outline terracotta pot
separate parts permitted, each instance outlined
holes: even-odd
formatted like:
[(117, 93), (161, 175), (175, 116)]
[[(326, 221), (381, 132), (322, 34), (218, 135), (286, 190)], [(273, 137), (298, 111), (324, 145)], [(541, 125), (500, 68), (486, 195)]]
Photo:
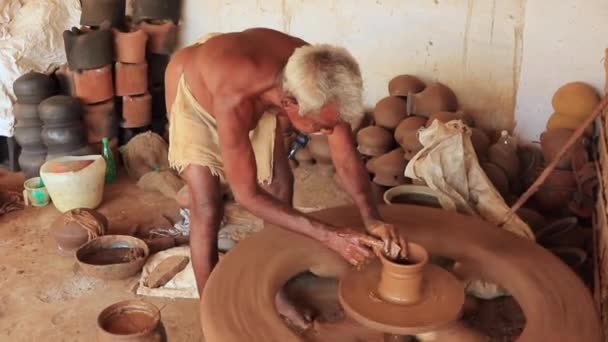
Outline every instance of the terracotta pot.
[[(566, 144), (567, 141), (574, 132), (573, 130), (559, 128), (547, 131), (541, 134), (541, 144), (543, 155), (545, 162), (550, 163), (557, 155), (562, 146)], [(579, 139), (571, 149), (569, 149), (559, 162), (557, 168), (565, 170), (572, 169), (572, 159), (576, 158), (584, 163), (587, 159), (587, 155), (583, 143), (583, 139)]]
[(165, 73), (167, 66), (170, 60), (170, 55), (156, 54), (151, 53), (147, 55), (148, 71), (148, 80), (149, 84), (153, 87), (164, 87), (164, 83)]
[(376, 105), (373, 114), (376, 125), (393, 131), (407, 115), (407, 102), (399, 97), (393, 96), (382, 98)]
[(76, 96), (73, 71), (69, 67), (67, 64), (63, 64), (55, 71), (54, 75), (58, 82), (61, 95)]
[(143, 30), (138, 29), (128, 32), (123, 32), (117, 29), (113, 29), (115, 57), (115, 60), (122, 63), (146, 63), (146, 47), (148, 36)]
[(17, 102), (13, 107), (13, 112), (17, 126), (21, 125), (30, 126), (38, 124), (42, 124), (39, 118), (38, 109), (38, 104), (25, 104)]
[(181, 12), (181, 0), (168, 1), (148, 0), (136, 0), (133, 5), (133, 19), (135, 23), (145, 20), (170, 20), (177, 24), (179, 23)]
[(591, 114), (596, 105), (600, 102), (600, 98), (596, 90), (591, 86), (583, 82), (572, 82), (564, 85), (557, 90), (552, 99), (552, 104), (555, 112), (581, 119), (581, 120)]
[(145, 22), (140, 22), (139, 27), (148, 34), (149, 40), (148, 38), (147, 50), (149, 53), (158, 54), (169, 55), (173, 52), (177, 38), (177, 27), (172, 21), (168, 21), (163, 24), (153, 24)]
[(520, 169), (519, 160), (517, 153), (512, 148), (507, 145), (499, 143), (497, 143), (489, 147), (488, 156), (489, 161), (498, 166), (505, 172), (510, 181), (514, 181), (518, 178)]
[(476, 153), (478, 159), (483, 161), (488, 159), (488, 153), (490, 145), (490, 140), (487, 134), (482, 130), (478, 128), (471, 128), (471, 142)]
[(19, 165), (22, 171), (27, 179), (39, 176), (39, 172), (40, 168), (45, 161), (47, 153), (45, 146), (37, 150), (23, 149), (20, 154), (18, 160)]
[(391, 133), (387, 130), (378, 126), (369, 126), (362, 129), (357, 133), (357, 138), (358, 150), (361, 154), (369, 156), (379, 156), (389, 151), (394, 144), (394, 141)]
[(19, 103), (26, 104), (37, 104), (46, 98), (56, 94), (57, 90), (56, 84), (51, 77), (41, 73), (35, 72), (29, 72), (17, 78), (13, 84), (13, 90), (17, 98)]
[(112, 75), (112, 69), (111, 64), (98, 69), (86, 70), (74, 73), (75, 88), (77, 96), (86, 104), (90, 104), (102, 102), (112, 99), (114, 96), (114, 91)]
[(307, 145), (307, 148), (314, 159), (317, 163), (324, 164), (333, 164), (331, 153), (326, 135), (312, 135)]
[[(579, 118), (560, 113), (553, 113), (550, 117), (548, 121), (546, 126), (547, 130), (550, 130), (560, 128), (575, 130), (581, 125), (584, 119)], [(594, 131), (594, 123), (586, 127), (584, 134), (588, 136), (592, 136)]]
[(87, 141), (89, 144), (100, 143), (105, 136), (111, 139), (117, 137), (117, 116), (115, 110), (115, 104), (113, 99), (108, 101), (97, 104), (87, 105), (84, 108), (84, 117), (83, 115), (84, 122), (87, 132)]
[(409, 259), (408, 260), (410, 264), (401, 264), (390, 260), (381, 254), (380, 258), (382, 266), (378, 288), (378, 293), (379, 297), (388, 302), (401, 305), (414, 304), (422, 300), (424, 287), (424, 270), (428, 262), (429, 257), (427, 252), (422, 246), (408, 242)]
[(39, 149), (45, 146), (42, 140), (41, 134), (42, 130), (42, 126), (41, 123), (37, 125), (23, 126), (16, 126), (14, 130), (14, 135), (17, 142), (22, 149)]
[(81, 246), (92, 239), (105, 234), (108, 228), (108, 221), (106, 217), (100, 213), (91, 209), (81, 208), (71, 210), (58, 217), (51, 226), (51, 230), (60, 251), (65, 254), (72, 254)]
[(461, 111), (453, 112), (442, 111), (440, 112), (436, 112), (430, 115), (427, 122), (425, 126), (428, 127), (436, 120), (438, 120), (443, 123), (446, 123), (450, 121), (457, 120), (461, 120), (466, 126), (470, 127), (474, 126), (474, 122), (471, 116)]
[(509, 186), (509, 180), (505, 172), (501, 168), (490, 162), (482, 162), (481, 166), (484, 171), (486, 175), (494, 186), (502, 196), (504, 198), (508, 196), (510, 187)]
[(456, 96), (450, 88), (441, 83), (436, 82), (427, 86), (423, 92), (408, 97), (408, 114), (413, 114), (428, 117), (434, 113), (444, 111), (452, 112), (458, 110), (458, 101)]
[[(411, 134), (417, 135), (417, 131), (425, 125), (427, 118), (423, 117), (415, 116), (409, 116), (400, 123), (395, 130), (394, 136), (395, 140), (398, 144), (402, 144), (403, 140), (406, 135), (413, 135)], [(418, 141), (417, 136), (414, 140)], [(405, 139), (412, 140), (407, 138)]]
[(81, 25), (97, 27), (95, 26), (101, 26), (104, 21), (110, 22), (112, 27), (122, 27), (125, 23), (125, 16), (126, 0), (82, 0), (81, 5), (82, 11), (80, 21)]
[(397, 148), (388, 153), (370, 160), (367, 165), (368, 170), (375, 174), (374, 183), (385, 186), (396, 186), (405, 183), (404, 171), (407, 163), (403, 157), (403, 151), (401, 148)]
[(410, 75), (398, 75), (389, 81), (388, 88), (389, 94), (392, 96), (399, 96), (406, 97), (410, 93), (414, 94), (420, 92), (424, 90), (426, 86), (421, 80), (414, 76)]
[(163, 84), (159, 86), (151, 86), (150, 93), (152, 97), (152, 101), (151, 108), (153, 118), (161, 118), (166, 119), (167, 115), (167, 111), (165, 99), (165, 89)]
[(146, 94), (139, 96), (123, 96), (123, 109), (121, 127), (126, 128), (131, 128), (148, 126), (151, 121), (151, 110), (152, 98), (150, 94)]
[[(540, 210), (544, 213), (550, 215), (559, 213), (566, 209), (576, 191), (576, 180), (572, 171), (560, 170), (555, 169), (547, 178), (544, 184), (539, 189), (534, 196)], [(538, 174), (543, 170), (538, 170)]]
[(75, 27), (70, 30), (65, 30), (63, 36), (65, 45), (67, 61), (71, 70), (76, 71), (95, 69), (111, 64), (114, 57), (112, 32), (109, 27), (105, 26), (96, 30), (83, 30)]
[(524, 207), (518, 209), (517, 214), (532, 230), (538, 238), (538, 233), (547, 225), (547, 221), (543, 215), (532, 209)]
[(97, 321), (97, 341), (102, 342), (150, 342), (163, 341), (161, 322), (161, 314), (158, 308), (152, 304), (138, 300), (129, 300), (113, 304), (102, 311), (99, 315)]
[[(106, 280), (117, 280), (129, 278), (139, 272), (142, 268), (149, 254), (149, 249), (145, 242), (140, 239), (131, 236), (115, 235), (104, 235), (96, 238), (79, 247), (76, 253), (77, 262), (83, 272), (87, 275)], [(101, 251), (116, 248), (131, 248), (133, 252), (128, 255), (132, 256), (126, 260), (121, 257), (112, 258), (111, 260), (97, 260), (96, 255)]]
[(147, 63), (133, 64), (128, 64), (117, 62), (115, 70), (115, 88), (116, 96), (139, 95), (147, 93), (148, 89), (147, 72)]

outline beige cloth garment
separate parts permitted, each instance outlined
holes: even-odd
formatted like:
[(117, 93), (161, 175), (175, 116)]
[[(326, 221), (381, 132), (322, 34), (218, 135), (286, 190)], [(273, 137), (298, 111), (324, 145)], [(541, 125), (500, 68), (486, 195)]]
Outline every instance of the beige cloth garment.
[[(169, 152), (168, 156), (170, 165), (180, 173), (190, 164), (205, 166), (209, 168), (212, 174), (219, 177), (221, 182), (225, 184), (226, 180), (222, 159), (216, 120), (198, 103), (188, 86), (183, 73), (180, 78), (175, 99), (171, 108), (169, 131)], [(274, 147), (277, 125), (277, 117), (270, 112), (266, 112), (261, 117), (255, 129), (250, 132), (249, 136), (253, 149), (256, 161), (258, 182), (262, 184), (272, 183)], [(205, 36), (198, 40), (196, 44), (201, 44), (210, 38), (218, 35), (216, 32)]]

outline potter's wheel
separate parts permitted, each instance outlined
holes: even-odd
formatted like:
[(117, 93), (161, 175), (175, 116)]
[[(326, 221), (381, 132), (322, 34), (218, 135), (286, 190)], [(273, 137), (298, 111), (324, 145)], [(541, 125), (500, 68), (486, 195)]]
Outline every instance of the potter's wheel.
[[(381, 216), (388, 222), (392, 223), (412, 241), (424, 247), (430, 254), (446, 257), (458, 261), (469, 274), (498, 284), (508, 290), (520, 305), (526, 318), (526, 326), (517, 341), (602, 341), (600, 322), (593, 299), (581, 280), (555, 256), (534, 243), (497, 228), (481, 220), (437, 209), (405, 205), (380, 206)], [(240, 243), (222, 259), (207, 282), (201, 301), (201, 317), (205, 338), (209, 341), (297, 341), (301, 338), (287, 327), (274, 308), (274, 296), (288, 280), (300, 273), (310, 271), (320, 276), (342, 278), (352, 269), (339, 256), (313, 240), (267, 224), (265, 229)], [(339, 207), (313, 213), (316, 218), (341, 226), (362, 227), (357, 209), (353, 207)]]

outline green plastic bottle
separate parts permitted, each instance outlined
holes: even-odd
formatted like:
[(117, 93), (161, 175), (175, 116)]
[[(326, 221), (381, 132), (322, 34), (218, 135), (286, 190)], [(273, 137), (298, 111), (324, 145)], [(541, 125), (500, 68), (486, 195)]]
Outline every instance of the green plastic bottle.
[(105, 183), (113, 183), (116, 179), (116, 167), (113, 155), (109, 145), (109, 140), (106, 136), (102, 140), (102, 154), (106, 162), (106, 168)]

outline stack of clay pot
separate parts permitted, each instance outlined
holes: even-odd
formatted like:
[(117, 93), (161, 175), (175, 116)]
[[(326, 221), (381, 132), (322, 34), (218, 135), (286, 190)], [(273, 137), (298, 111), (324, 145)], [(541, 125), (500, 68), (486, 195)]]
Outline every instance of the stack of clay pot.
[(35, 177), (39, 175), (40, 166), (45, 162), (47, 154), (47, 148), (42, 139), (42, 122), (38, 110), (39, 103), (57, 92), (56, 84), (52, 78), (44, 74), (34, 72), (30, 72), (20, 77), (14, 82), (13, 87), (17, 100), (13, 108), (16, 122), (15, 129), (15, 139), (22, 149), (18, 159), (19, 165), (27, 178)]
[(78, 98), (62, 95), (57, 95), (42, 101), (38, 107), (40, 118), (43, 123), (43, 128), (41, 133), (43, 142), (47, 146), (48, 152), (46, 160), (50, 160), (64, 156), (77, 156), (86, 155), (94, 153), (93, 149), (87, 144), (86, 130), (83, 121), (83, 106)]

